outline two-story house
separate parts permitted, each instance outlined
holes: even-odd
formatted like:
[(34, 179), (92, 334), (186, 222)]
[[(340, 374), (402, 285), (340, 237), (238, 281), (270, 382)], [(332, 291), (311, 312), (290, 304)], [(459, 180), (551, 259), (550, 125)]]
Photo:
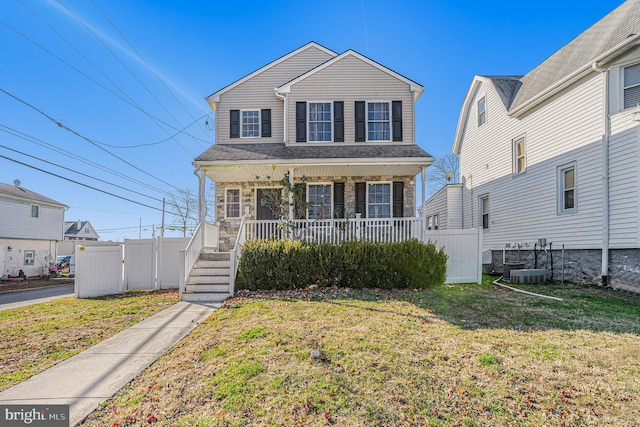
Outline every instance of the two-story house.
[(456, 223), (463, 228), (482, 228), (485, 249), (493, 251), (493, 263), (500, 269), (503, 257), (518, 254), (532, 268), (536, 263), (555, 270), (554, 278), (559, 280), (563, 272), (566, 279), (640, 291), (640, 74), (640, 0), (628, 0), (524, 76), (475, 76), (462, 105), (452, 150), (460, 159), (461, 188), (450, 187), (431, 199), (425, 206), (425, 215), (442, 217), (447, 205), (443, 200), (446, 194), (461, 201), (446, 216), (462, 219)]
[(57, 243), (63, 239), (64, 212), (67, 206), (54, 200), (19, 186), (16, 180), (16, 185), (0, 184), (0, 276), (17, 275), (21, 270), (28, 276), (39, 275), (48, 272), (48, 266), (56, 260)]
[[(360, 227), (358, 232), (372, 232), (373, 224), (387, 236), (394, 234), (394, 240), (419, 233), (421, 225), (416, 217), (416, 176), (420, 173), (424, 181), (424, 170), (434, 159), (416, 144), (414, 120), (416, 102), (424, 90), (420, 84), (352, 50), (338, 54), (316, 43), (311, 42), (283, 56), (208, 96), (206, 100), (215, 112), (216, 143), (195, 159), (194, 164), (200, 179), (200, 223), (204, 223), (204, 191), (206, 178), (215, 182), (215, 215), (218, 234), (213, 242), (203, 243), (204, 246), (216, 245), (220, 251), (228, 251), (234, 247), (241, 224), (252, 222), (253, 229), (262, 224), (264, 230), (282, 220), (264, 200), (278, 187), (277, 180), (288, 179), (291, 184), (303, 183), (305, 203), (310, 209), (301, 216), (290, 207), (289, 220), (309, 221), (366, 218), (379, 221)], [(314, 231), (323, 230), (328, 241), (335, 241), (337, 227), (328, 226), (326, 221), (322, 227), (316, 227)], [(249, 237), (262, 236), (254, 232)]]
[[(352, 50), (339, 54), (312, 42), (274, 61), (205, 98), (216, 113), (216, 143), (193, 161), (196, 168), (216, 184), (215, 217), (220, 226), (220, 250), (228, 249), (235, 239), (241, 216), (257, 220), (274, 220), (273, 211), (260, 202), (273, 183), (286, 175), (296, 183), (305, 176), (307, 201), (311, 205), (322, 205), (326, 219), (352, 217), (359, 213), (362, 218), (416, 217), (416, 175), (433, 162), (433, 158), (415, 143), (414, 105), (424, 89), (421, 85)], [(317, 208), (307, 215), (319, 215)]]
[(81, 240), (98, 241), (99, 236), (89, 221), (79, 221), (65, 221), (64, 226), (64, 240)]

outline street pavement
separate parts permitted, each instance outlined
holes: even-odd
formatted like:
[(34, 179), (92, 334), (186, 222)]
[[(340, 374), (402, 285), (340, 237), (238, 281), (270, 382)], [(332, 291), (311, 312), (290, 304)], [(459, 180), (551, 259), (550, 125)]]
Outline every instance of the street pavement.
[(74, 284), (65, 284), (67, 285), (53, 286), (44, 288), (20, 291), (6, 293), (0, 294), (0, 310), (9, 309), (48, 301), (61, 298), (72, 296), (74, 295)]

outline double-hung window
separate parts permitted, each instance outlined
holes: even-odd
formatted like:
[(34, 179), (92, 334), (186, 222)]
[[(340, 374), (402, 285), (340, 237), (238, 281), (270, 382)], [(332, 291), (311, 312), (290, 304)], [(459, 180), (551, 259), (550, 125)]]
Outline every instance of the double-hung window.
[(435, 215), (433, 215), (433, 228), (434, 230), (438, 230), (439, 226), (439, 218), (437, 214)]
[(479, 198), (479, 211), (480, 224), (483, 229), (489, 229), (489, 216), (490, 212), (489, 207), (489, 197), (490, 196), (486, 195)]
[(513, 149), (512, 147), (513, 155), (513, 172), (516, 174), (524, 172), (526, 169), (526, 142), (524, 137), (521, 137), (513, 140)]
[(260, 110), (241, 110), (241, 138), (255, 138), (260, 137)]
[(309, 102), (308, 105), (309, 117), (308, 121), (309, 125), (309, 142), (332, 142), (332, 117), (331, 110), (332, 102)]
[(309, 219), (332, 219), (332, 188), (331, 184), (308, 184), (308, 215)]
[(369, 218), (391, 218), (391, 205), (392, 201), (391, 192), (391, 183), (367, 183), (367, 212)]
[(570, 213), (576, 211), (576, 168), (575, 163), (558, 168), (558, 174), (559, 192), (558, 196), (559, 202), (559, 213)]
[(37, 205), (31, 205), (31, 217), (34, 218), (38, 218), (39, 216), (39, 206)]
[(477, 103), (478, 126), (479, 127), (486, 123), (486, 97), (482, 97)]
[(623, 90), (624, 106), (625, 109), (635, 107), (640, 103), (640, 63), (638, 63), (624, 68), (624, 86)]
[(367, 102), (367, 141), (391, 141), (390, 109), (390, 102)]
[(240, 189), (226, 189), (225, 198), (225, 214), (226, 218), (240, 218)]

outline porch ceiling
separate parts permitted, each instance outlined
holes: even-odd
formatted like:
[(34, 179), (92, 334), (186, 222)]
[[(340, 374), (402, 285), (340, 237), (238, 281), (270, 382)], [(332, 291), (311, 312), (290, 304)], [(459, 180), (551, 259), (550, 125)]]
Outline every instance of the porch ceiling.
[(294, 178), (305, 177), (314, 177), (385, 176), (414, 176), (421, 172), (422, 167), (430, 165), (434, 159), (427, 161), (419, 161), (415, 160), (407, 162), (388, 162), (392, 159), (384, 159), (384, 163), (342, 163), (320, 164), (284, 163), (260, 164), (218, 164), (214, 165), (210, 164), (201, 166), (207, 177), (216, 182), (242, 182), (265, 181), (269, 176), (273, 180), (280, 180), (292, 167), (294, 171)]

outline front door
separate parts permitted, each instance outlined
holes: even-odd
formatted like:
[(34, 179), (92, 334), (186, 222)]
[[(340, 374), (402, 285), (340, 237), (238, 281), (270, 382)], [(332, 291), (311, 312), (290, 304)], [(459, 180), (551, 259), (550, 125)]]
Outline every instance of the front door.
[[(275, 220), (279, 219), (277, 215), (274, 211), (273, 203), (277, 201), (280, 190), (278, 189), (257, 189), (257, 198), (256, 202), (257, 204), (256, 213), (257, 211), (256, 220)], [(263, 204), (263, 200), (265, 201)]]

